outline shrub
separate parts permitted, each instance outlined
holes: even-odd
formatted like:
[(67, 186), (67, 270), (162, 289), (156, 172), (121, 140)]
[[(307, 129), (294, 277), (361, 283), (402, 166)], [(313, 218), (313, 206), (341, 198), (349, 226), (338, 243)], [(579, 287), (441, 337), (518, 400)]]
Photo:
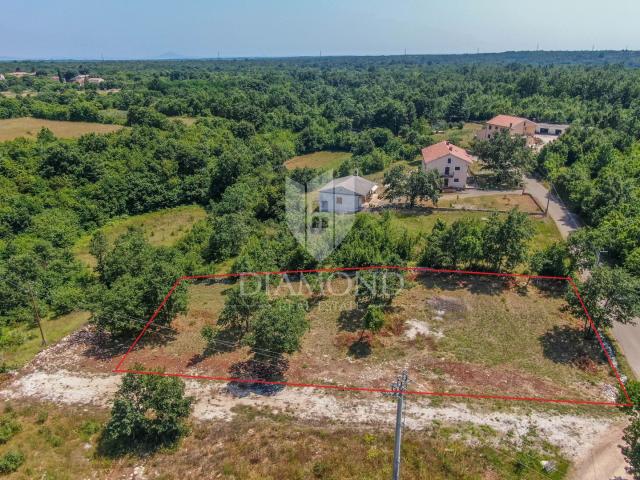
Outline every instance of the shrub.
[[(125, 452), (143, 453), (175, 445), (188, 431), (185, 421), (190, 411), (192, 398), (184, 396), (185, 384), (180, 378), (155, 375), (144, 375), (126, 374), (115, 398), (110, 420), (106, 426), (100, 442), (100, 450), (109, 455), (119, 455)], [(136, 364), (135, 370), (142, 370), (146, 368)]]
[(0, 418), (0, 444), (4, 444), (7, 442), (16, 434), (22, 429), (20, 425), (10, 413), (1, 417)]
[(0, 474), (8, 474), (14, 472), (23, 464), (25, 459), (23, 454), (18, 451), (11, 451), (0, 457)]

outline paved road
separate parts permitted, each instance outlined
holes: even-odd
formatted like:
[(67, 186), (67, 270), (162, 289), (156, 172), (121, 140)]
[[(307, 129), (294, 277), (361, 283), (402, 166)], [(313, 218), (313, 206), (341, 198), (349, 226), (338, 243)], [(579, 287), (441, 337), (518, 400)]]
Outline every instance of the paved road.
[[(619, 449), (622, 435), (622, 426), (609, 430), (603, 438), (599, 446), (591, 450), (584, 460), (575, 466), (569, 477), (571, 480), (629, 479), (625, 472), (626, 462)], [(579, 219), (566, 208), (561, 200), (549, 192), (543, 184), (532, 178), (525, 178), (525, 190), (544, 206), (549, 201), (549, 215), (555, 222), (563, 238), (566, 238), (581, 225)], [(612, 331), (630, 366), (636, 377), (640, 378), (640, 322), (636, 325), (624, 325), (616, 323)]]
[(562, 201), (555, 194), (550, 194), (548, 189), (541, 183), (533, 178), (525, 177), (525, 192), (529, 193), (544, 209), (548, 200), (549, 206), (548, 214), (555, 222), (560, 232), (561, 236), (565, 239), (574, 231), (582, 225), (577, 216), (570, 212), (564, 205)]

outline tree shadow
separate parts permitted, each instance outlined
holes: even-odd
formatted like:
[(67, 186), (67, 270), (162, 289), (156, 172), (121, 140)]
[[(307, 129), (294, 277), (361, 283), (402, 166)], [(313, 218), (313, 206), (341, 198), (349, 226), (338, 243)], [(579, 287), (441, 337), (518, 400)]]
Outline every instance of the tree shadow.
[(285, 373), (289, 365), (289, 361), (283, 358), (274, 359), (268, 362), (260, 360), (255, 358), (235, 363), (230, 367), (229, 374), (235, 380), (228, 383), (227, 388), (230, 394), (236, 397), (245, 397), (253, 393), (262, 396), (269, 396), (277, 394), (285, 388), (285, 385), (279, 383), (275, 384), (269, 382), (285, 382)]
[[(78, 332), (77, 341), (83, 343), (86, 347), (82, 353), (84, 357), (102, 361), (108, 361), (115, 357), (124, 355), (132, 345), (139, 331), (121, 335), (115, 335), (92, 328)], [(154, 327), (152, 324), (140, 339), (136, 345), (138, 347), (151, 347), (162, 346), (174, 340), (177, 334), (175, 330), (168, 326)]]
[(219, 354), (227, 353), (233, 351), (242, 346), (241, 340), (244, 336), (244, 333), (242, 329), (237, 327), (231, 327), (222, 329), (216, 331), (214, 336), (208, 343), (203, 352), (193, 355), (189, 360), (187, 364), (188, 367), (192, 367), (212, 356)]
[(358, 359), (363, 358), (370, 356), (372, 351), (370, 338), (364, 336), (359, 338), (354, 342), (350, 345), (348, 351), (349, 355)]
[(436, 288), (451, 291), (457, 291), (461, 289), (465, 289), (474, 294), (480, 294), (495, 295), (503, 292), (508, 285), (508, 279), (504, 277), (484, 276), (469, 274), (430, 272), (422, 272), (416, 277), (416, 281), (423, 285), (426, 289), (432, 289)]
[(359, 331), (362, 327), (362, 319), (365, 313), (359, 309), (355, 308), (354, 309), (341, 311), (338, 318), (338, 326), (341, 330), (351, 332)]
[(582, 329), (565, 325), (566, 326), (556, 326), (539, 337), (543, 350), (544, 355), (556, 363), (573, 365), (584, 370), (589, 370), (600, 364), (604, 364), (606, 360), (604, 353), (593, 337), (586, 337)]

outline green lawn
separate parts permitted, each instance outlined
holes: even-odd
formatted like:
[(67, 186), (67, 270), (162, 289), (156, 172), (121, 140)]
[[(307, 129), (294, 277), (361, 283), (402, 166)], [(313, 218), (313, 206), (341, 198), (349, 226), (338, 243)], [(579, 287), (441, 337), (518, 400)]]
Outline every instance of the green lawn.
[[(206, 211), (200, 206), (192, 205), (169, 209), (128, 217), (113, 220), (102, 229), (110, 242), (127, 231), (128, 227), (140, 227), (151, 244), (157, 246), (167, 246), (176, 242), (182, 235), (186, 234), (191, 226), (196, 222), (206, 217)], [(92, 267), (95, 263), (95, 259), (89, 252), (91, 235), (84, 235), (76, 244), (73, 250), (75, 255), (86, 264)]]
[(286, 168), (290, 170), (297, 168), (305, 168), (303, 167), (318, 169), (337, 169), (344, 160), (348, 160), (353, 155), (349, 152), (333, 151), (321, 151), (294, 157), (287, 161), (285, 163)]
[[(11, 367), (21, 367), (30, 361), (36, 354), (42, 350), (40, 331), (37, 327), (30, 327), (20, 326), (12, 329), (27, 340), (20, 345), (3, 348), (0, 352), (0, 363), (4, 363)], [(51, 319), (46, 319), (42, 321), (42, 326), (46, 340), (50, 344), (54, 343), (86, 324), (90, 316), (89, 312), (81, 311), (77, 311)]]
[(471, 143), (477, 131), (481, 129), (483, 125), (476, 123), (465, 123), (462, 129), (454, 128), (445, 130), (444, 133), (438, 133), (433, 135), (435, 142), (440, 142), (444, 140), (448, 140), (458, 146), (467, 149), (471, 147)]
[[(481, 220), (487, 219), (491, 214), (484, 212), (471, 212), (427, 211), (404, 211), (400, 208), (392, 211), (392, 223), (407, 229), (412, 234), (419, 234), (424, 235), (430, 233), (436, 221), (440, 219), (448, 223), (451, 223), (462, 218), (475, 218)], [(531, 251), (539, 250), (557, 241), (562, 240), (560, 234), (555, 224), (551, 218), (547, 218), (531, 217), (536, 231), (530, 242)]]

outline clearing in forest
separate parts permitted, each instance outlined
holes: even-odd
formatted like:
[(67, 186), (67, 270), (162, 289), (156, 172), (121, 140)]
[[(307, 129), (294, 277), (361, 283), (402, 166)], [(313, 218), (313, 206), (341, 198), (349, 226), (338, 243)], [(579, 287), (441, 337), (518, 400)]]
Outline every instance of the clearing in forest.
[(337, 169), (343, 161), (348, 160), (352, 155), (351, 153), (338, 151), (321, 151), (313, 153), (297, 156), (290, 159), (285, 162), (285, 167), (290, 170), (297, 168), (332, 169)]
[[(414, 271), (410, 269), (402, 275), (404, 287), (384, 307), (384, 324), (376, 334), (363, 329), (364, 311), (355, 297), (358, 272), (336, 271), (321, 278), (322, 290), (311, 293), (309, 275), (269, 275), (267, 292), (270, 299), (301, 294), (308, 302), (309, 329), (303, 335), (300, 349), (273, 362), (274, 352), (263, 351), (256, 357), (238, 330), (217, 323), (236, 279), (224, 277), (182, 280), (188, 284), (188, 311), (173, 321), (171, 327), (149, 325), (116, 367), (116, 372), (138, 371), (139, 365), (145, 366), (144, 372), (226, 381), (232, 388), (260, 393), (276, 391), (287, 386), (313, 385), (331, 389), (384, 391), (402, 368), (409, 368), (412, 392), (430, 395), (615, 405), (619, 382), (616, 371), (595, 335), (585, 336), (583, 329), (584, 319), (572, 316), (566, 309), (567, 280), (479, 275), (458, 272)], [(214, 340), (206, 343), (201, 332), (206, 325), (214, 328)]]
[(29, 117), (5, 119), (0, 120), (0, 142), (11, 140), (21, 137), (35, 138), (42, 128), (46, 128), (52, 131), (55, 136), (61, 138), (76, 138), (89, 133), (111, 133), (124, 128), (120, 125), (104, 124), (87, 122), (47, 120)]

